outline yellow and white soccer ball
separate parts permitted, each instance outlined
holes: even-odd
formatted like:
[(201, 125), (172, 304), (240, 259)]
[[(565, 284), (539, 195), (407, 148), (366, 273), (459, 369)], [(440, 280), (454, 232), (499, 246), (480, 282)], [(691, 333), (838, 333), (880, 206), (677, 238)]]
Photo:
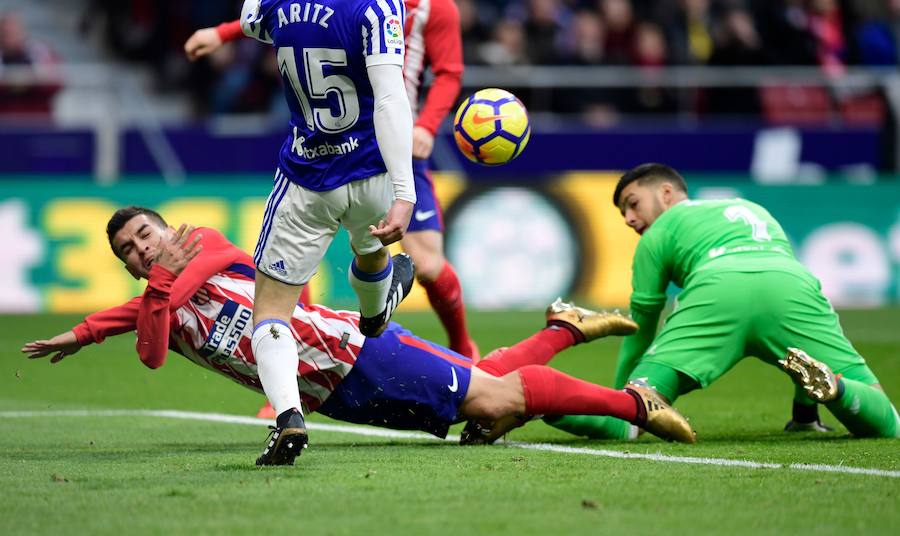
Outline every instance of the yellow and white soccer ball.
[(477, 91), (462, 102), (456, 113), (454, 121), (454, 138), (459, 149), (469, 160), (483, 165), (492, 166), (504, 164), (517, 157), (523, 151), (530, 137), (531, 130), (526, 108), (514, 94), (501, 89), (489, 88)]

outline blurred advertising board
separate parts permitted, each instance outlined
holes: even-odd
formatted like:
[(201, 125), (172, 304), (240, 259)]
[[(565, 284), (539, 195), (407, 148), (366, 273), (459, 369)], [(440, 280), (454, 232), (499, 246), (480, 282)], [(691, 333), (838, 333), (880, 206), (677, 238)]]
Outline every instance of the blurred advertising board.
[[(436, 193), (445, 206), (446, 250), (462, 280), (468, 306), (475, 308), (540, 308), (558, 295), (578, 297), (584, 301), (607, 306), (626, 306), (630, 290), (630, 262), (638, 238), (623, 222), (611, 199), (617, 175), (598, 173), (567, 173), (521, 183), (469, 183), (457, 174), (435, 174)], [(114, 210), (128, 204), (146, 205), (159, 211), (174, 227), (183, 222), (217, 228), (247, 252), (254, 249), (271, 178), (256, 176), (245, 180), (221, 182), (205, 180), (174, 187), (157, 182), (127, 181), (105, 188), (89, 182), (53, 182), (30, 177), (0, 182), (0, 242), (6, 255), (0, 266), (0, 312), (85, 312), (119, 304), (142, 291), (143, 283), (133, 280), (109, 249), (105, 233), (106, 222)], [(747, 181), (705, 179), (690, 182), (693, 197), (745, 197), (766, 206), (783, 224), (801, 260), (821, 279), (825, 292), (837, 306), (876, 306), (900, 303), (900, 184), (793, 186), (760, 186)], [(343, 232), (336, 238), (311, 285), (314, 300), (340, 307), (354, 307), (355, 297), (345, 279), (351, 256), (347, 238)], [(424, 293), (419, 288), (403, 305), (410, 310), (428, 308)]]

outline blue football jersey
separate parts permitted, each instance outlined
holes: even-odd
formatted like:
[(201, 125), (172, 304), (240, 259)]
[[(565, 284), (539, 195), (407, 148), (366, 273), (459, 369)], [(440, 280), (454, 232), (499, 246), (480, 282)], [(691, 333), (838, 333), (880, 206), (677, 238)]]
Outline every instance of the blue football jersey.
[(344, 184), (385, 172), (386, 168), (377, 144), (373, 119), (374, 103), (373, 91), (366, 70), (367, 66), (381, 64), (403, 65), (405, 8), (402, 0), (245, 0), (240, 23), (245, 35), (275, 46), (277, 54), (277, 64), (284, 82), (285, 96), (291, 111), (290, 131), (279, 153), (279, 166), (288, 179), (308, 189), (319, 191), (332, 190)]

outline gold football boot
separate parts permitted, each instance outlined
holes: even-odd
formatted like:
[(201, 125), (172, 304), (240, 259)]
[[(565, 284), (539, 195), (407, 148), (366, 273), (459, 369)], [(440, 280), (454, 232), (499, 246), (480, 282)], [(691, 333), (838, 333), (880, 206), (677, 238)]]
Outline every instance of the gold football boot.
[(797, 384), (801, 386), (809, 397), (819, 403), (826, 403), (835, 400), (838, 395), (838, 378), (827, 365), (811, 357), (805, 352), (797, 348), (788, 348), (786, 357), (778, 361), (779, 365), (792, 377)]
[(558, 297), (546, 310), (546, 318), (548, 325), (561, 322), (570, 325), (583, 335), (585, 342), (612, 335), (621, 336), (632, 334), (638, 330), (638, 326), (633, 320), (616, 312), (608, 312), (604, 311), (598, 312), (579, 307), (570, 302), (564, 302)]
[(662, 439), (690, 443), (696, 443), (696, 434), (692, 429), (688, 421), (661, 396), (654, 389), (639, 385), (629, 384), (624, 388), (638, 398), (643, 406), (646, 415), (645, 423), (635, 423), (648, 432)]

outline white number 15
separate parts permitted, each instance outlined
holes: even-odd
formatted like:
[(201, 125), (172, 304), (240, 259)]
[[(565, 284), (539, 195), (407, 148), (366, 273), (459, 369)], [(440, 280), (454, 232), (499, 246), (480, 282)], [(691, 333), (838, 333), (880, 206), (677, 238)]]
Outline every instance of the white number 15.
[[(277, 49), (278, 70), (289, 82), (298, 101), (307, 126), (311, 131), (316, 129), (329, 133), (337, 133), (351, 128), (359, 118), (359, 105), (356, 88), (352, 80), (348, 76), (337, 74), (325, 74), (325, 67), (343, 67), (347, 65), (347, 55), (344, 49), (314, 48), (302, 48), (306, 85), (309, 89), (308, 97), (300, 80), (293, 47), (281, 47)], [(330, 93), (336, 96), (337, 108), (336, 112), (326, 101), (325, 106), (312, 107), (309, 99), (327, 99)]]

